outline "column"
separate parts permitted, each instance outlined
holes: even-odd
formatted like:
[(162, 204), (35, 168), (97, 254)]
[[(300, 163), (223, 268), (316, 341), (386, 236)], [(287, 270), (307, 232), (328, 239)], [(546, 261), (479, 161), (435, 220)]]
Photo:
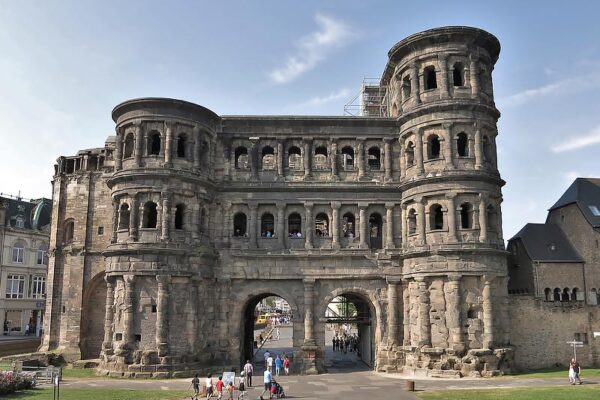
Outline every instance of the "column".
[(331, 202), (332, 214), (331, 228), (332, 240), (332, 249), (340, 249), (339, 236), (339, 210), (341, 206), (341, 202)]
[(224, 247), (229, 248), (230, 238), (232, 236), (231, 227), (232, 227), (231, 216), (230, 216), (232, 204), (227, 201), (222, 204), (223, 209), (222, 212), (222, 222), (223, 226), (222, 231), (222, 242)]
[[(223, 140), (223, 155), (224, 159), (223, 172), (223, 178), (226, 182), (231, 179), (232, 162), (232, 153), (233, 149), (229, 140)], [(211, 155), (207, 155), (208, 158)]]
[(403, 283), (403, 346), (410, 346), (411, 342), (410, 327), (410, 298), (409, 283), (406, 279)]
[(189, 350), (188, 352), (194, 354), (196, 351), (196, 347), (198, 340), (198, 327), (199, 323), (198, 312), (198, 297), (199, 295), (198, 286), (201, 281), (200, 277), (196, 276), (189, 277), (190, 293), (190, 300), (189, 302), (187, 324), (187, 334)]
[(457, 242), (456, 221), (456, 207), (455, 203), (456, 193), (447, 193), (446, 196), (447, 201), (448, 217), (448, 237), (451, 242)]
[(479, 96), (479, 90), (480, 92), (479, 83), (479, 71), (478, 60), (476, 56), (472, 55), (471, 54), (470, 67), (469, 69), (470, 75), (471, 94), (474, 98)]
[(475, 141), (474, 139), (475, 144), (474, 148), (475, 164), (475, 169), (480, 170), (482, 167), (483, 162), (482, 158), (482, 138), (481, 131), (478, 125), (475, 125)]
[(453, 145), (452, 130), (452, 126), (451, 122), (446, 124), (442, 124), (444, 131), (444, 147), (445, 169), (449, 169), (451, 170), (455, 169), (454, 160), (453, 148), (452, 143)]
[(504, 248), (503, 232), (502, 223), (502, 214), (501, 205), (502, 199), (499, 199), (499, 200), (496, 207), (497, 212), (496, 215), (496, 221), (495, 223), (497, 231), (499, 245), (503, 248)]
[(169, 311), (170, 291), (171, 275), (156, 275), (158, 290), (156, 325), (156, 344), (159, 357), (167, 356), (169, 352)]
[(250, 203), (248, 206), (250, 210), (250, 214), (249, 235), (249, 248), (256, 248), (257, 246), (258, 215), (257, 210), (258, 212), (258, 205), (255, 203)]
[(305, 206), (305, 227), (304, 231), (305, 243), (305, 249), (312, 249), (313, 245), (312, 238), (314, 227), (312, 212), (313, 203), (305, 203), (304, 208)]
[(253, 144), (250, 150), (250, 160), (251, 176), (253, 180), (258, 180), (258, 141), (253, 139), (252, 144)]
[(398, 138), (399, 145), (399, 149), (398, 162), (400, 173), (400, 179), (403, 179), (405, 175), (405, 170), (406, 164), (404, 161), (405, 152), (404, 148), (405, 144), (405, 140), (404, 138), (400, 138), (399, 140)]
[(392, 153), (391, 138), (385, 138), (384, 141), (384, 181), (392, 181)]
[(500, 278), (501, 280), (500, 284), (502, 289), (502, 308), (500, 316), (504, 330), (503, 332), (502, 343), (504, 345), (509, 345), (510, 341), (510, 318), (509, 299), (507, 291), (509, 277), (505, 276)]
[(419, 74), (418, 67), (417, 63), (412, 63), (410, 69), (411, 67), (411, 95), (415, 100), (415, 104), (417, 105), (421, 103), (419, 85)]
[(332, 138), (330, 139), (331, 143), (330, 152), (331, 174), (331, 178), (335, 181), (339, 179), (338, 174), (337, 153), (337, 144), (336, 139)]
[(389, 331), (388, 334), (388, 345), (390, 346), (398, 344), (398, 285), (401, 279), (394, 277), (387, 277), (388, 291), (388, 306), (387, 323)]
[(198, 170), (201, 166), (201, 150), (202, 144), (200, 127), (196, 126), (193, 129), (194, 146), (193, 157), (193, 167)]
[(369, 205), (366, 203), (358, 203), (359, 211), (359, 248), (369, 248), (367, 240), (367, 226), (366, 209)]
[(113, 341), (114, 305), (114, 278), (105, 275), (104, 279), (107, 285), (106, 299), (105, 312), (104, 335), (104, 339), (102, 344), (102, 348), (104, 355), (108, 355), (112, 354), (113, 346), (112, 339)]
[(465, 349), (465, 344), (463, 340), (463, 334), (461, 314), (461, 306), (462, 302), (461, 295), (460, 283), (462, 276), (458, 274), (448, 275), (448, 292), (447, 290), (448, 296), (446, 299), (447, 304), (446, 319), (449, 332), (449, 347), (458, 352), (463, 352)]
[(170, 240), (171, 210), (171, 204), (170, 195), (166, 193), (163, 193), (162, 200), (162, 220), (161, 241), (168, 241)]
[(424, 166), (423, 143), (423, 129), (420, 127), (415, 135), (415, 159), (417, 171), (418, 174), (423, 174), (424, 170)]
[(407, 220), (408, 216), (407, 211), (407, 207), (406, 203), (402, 203), (401, 206), (401, 219), (402, 223), (401, 228), (402, 246), (403, 250), (407, 248), (407, 239), (408, 233)]
[(112, 225), (111, 239), (111, 243), (116, 243), (117, 241), (117, 233), (120, 215), (119, 204), (119, 200), (113, 197), (112, 201), (113, 209), (112, 221), (113, 227)]
[(417, 215), (417, 223), (418, 241), (421, 245), (425, 245), (427, 243), (426, 238), (426, 225), (425, 208), (426, 198), (420, 198), (416, 200), (417, 211), (416, 209)]
[(385, 203), (386, 211), (386, 234), (385, 249), (393, 249), (395, 246), (394, 241), (394, 237), (393, 233), (394, 231), (393, 216), (393, 212), (395, 205), (394, 203)]
[(161, 146), (161, 152), (164, 147), (164, 165), (168, 168), (172, 167), (172, 159), (173, 151), (172, 147), (173, 139), (173, 123), (166, 123), (166, 137), (165, 141), (164, 146)]
[(490, 138), (492, 151), (491, 152), (491, 161), (494, 171), (498, 170), (497, 169), (497, 155), (496, 140), (497, 132), (496, 132), (489, 136), (491, 137)]
[(138, 198), (134, 195), (131, 202), (130, 222), (129, 225), (129, 239), (134, 241), (138, 241), (139, 214), (139, 210), (140, 206)]
[(143, 137), (143, 133), (141, 125), (141, 122), (136, 123), (134, 128), (135, 142), (135, 162), (137, 167), (141, 167), (142, 165), (143, 141), (144, 141)]
[(418, 322), (420, 337), (419, 346), (424, 347), (431, 347), (431, 328), (429, 311), (430, 313), (430, 299), (428, 285), (425, 277), (417, 277), (416, 280), (418, 284), (419, 298), (419, 308), (418, 312), (419, 324)]
[(450, 97), (449, 93), (448, 70), (447, 61), (448, 55), (443, 53), (438, 55), (439, 65), (440, 71), (440, 99), (447, 99)]
[(115, 165), (115, 171), (118, 171), (122, 169), (122, 161), (123, 157), (122, 153), (123, 147), (123, 136), (124, 134), (123, 129), (117, 127), (116, 132), (117, 136), (116, 137), (115, 151), (114, 155)]
[(479, 226), (480, 230), (479, 235), (479, 241), (484, 244), (487, 240), (487, 229), (488, 231), (487, 223), (486, 200), (484, 195), (480, 194), (478, 199), (480, 199), (478, 216), (479, 218)]
[(313, 319), (314, 315), (313, 308), (314, 308), (315, 282), (314, 280), (304, 280), (304, 304), (305, 308), (304, 319), (304, 345), (316, 345), (314, 337)]
[(284, 175), (284, 165), (283, 160), (284, 148), (283, 144), (282, 139), (277, 143), (277, 174), (279, 179), (283, 179)]
[(311, 175), (311, 171), (312, 149), (312, 138), (304, 138), (303, 156), (304, 178), (305, 179), (309, 179)]
[(285, 236), (286, 238), (285, 229), (285, 207), (286, 207), (285, 203), (277, 203), (277, 221), (278, 227), (276, 232), (278, 243), (280, 249), (285, 249)]
[(358, 164), (358, 177), (359, 179), (364, 177), (365, 175), (364, 148), (364, 138), (357, 138), (358, 144), (357, 149), (356, 160)]
[(125, 345), (129, 347), (134, 340), (133, 324), (134, 324), (134, 283), (135, 275), (123, 275), (123, 279), (125, 284), (124, 303), (124, 308), (122, 316), (123, 320), (123, 340)]
[(482, 292), (483, 302), (483, 323), (484, 327), (483, 338), (483, 348), (493, 348), (494, 340), (493, 315), (493, 311), (492, 290), (491, 285), (494, 278), (493, 276), (485, 275), (482, 277), (484, 285)]

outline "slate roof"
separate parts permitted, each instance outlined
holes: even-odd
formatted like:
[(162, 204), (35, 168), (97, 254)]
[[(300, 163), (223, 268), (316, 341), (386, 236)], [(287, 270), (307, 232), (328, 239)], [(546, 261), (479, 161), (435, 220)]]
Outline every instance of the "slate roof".
[(550, 211), (575, 203), (578, 207), (590, 225), (595, 228), (600, 228), (600, 215), (595, 215), (590, 207), (596, 207), (599, 212), (600, 210), (600, 179), (588, 178), (577, 178), (564, 193), (561, 197), (549, 210)]
[(583, 259), (571, 244), (564, 233), (558, 225), (549, 223), (541, 224), (528, 223), (515, 235), (508, 241), (511, 242), (519, 238), (532, 261), (551, 262), (583, 262)]
[(24, 218), (24, 229), (28, 229), (41, 230), (50, 224), (51, 214), (51, 200), (43, 198), (35, 200), (27, 201), (20, 199), (4, 197), (0, 197), (0, 201), (6, 208), (5, 225), (8, 226), (15, 227), (17, 217), (20, 216)]

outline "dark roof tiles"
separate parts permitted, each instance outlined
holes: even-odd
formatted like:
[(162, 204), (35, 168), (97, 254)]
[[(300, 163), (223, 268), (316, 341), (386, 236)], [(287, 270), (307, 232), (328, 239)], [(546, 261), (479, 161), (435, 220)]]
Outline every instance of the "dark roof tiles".
[(541, 224), (528, 223), (514, 236), (509, 241), (509, 243), (519, 238), (522, 242), (524, 247), (532, 261), (553, 262), (583, 262), (582, 258), (575, 249), (559, 226), (551, 223)]

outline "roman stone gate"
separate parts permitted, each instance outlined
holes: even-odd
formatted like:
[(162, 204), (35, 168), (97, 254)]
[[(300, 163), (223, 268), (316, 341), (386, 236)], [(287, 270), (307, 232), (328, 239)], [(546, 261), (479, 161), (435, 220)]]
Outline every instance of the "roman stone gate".
[[(501, 179), (497, 170), (495, 143), (499, 113), (494, 106), (491, 73), (500, 51), (498, 40), (487, 32), (468, 27), (446, 27), (418, 33), (393, 46), (378, 89), (363, 93), (367, 106), (360, 117), (220, 116), (201, 106), (180, 100), (157, 98), (133, 99), (120, 104), (111, 112), (117, 128), (102, 147), (59, 158), (55, 170), (49, 294), (44, 347), (72, 358), (100, 354), (100, 370), (119, 376), (160, 377), (189, 375), (200, 370), (240, 367), (251, 352), (249, 341), (253, 306), (267, 295), (277, 295), (289, 302), (293, 315), (294, 370), (304, 373), (323, 372), (327, 304), (340, 296), (357, 304), (363, 360), (376, 370), (434, 371), (441, 374), (493, 373), (510, 365), (505, 255), (501, 227)], [(82, 310), (92, 310), (90, 300), (104, 308), (102, 322), (82, 315)], [(102, 341), (85, 337), (98, 326), (103, 326)], [(98, 300), (98, 290), (105, 291), (104, 301)]]

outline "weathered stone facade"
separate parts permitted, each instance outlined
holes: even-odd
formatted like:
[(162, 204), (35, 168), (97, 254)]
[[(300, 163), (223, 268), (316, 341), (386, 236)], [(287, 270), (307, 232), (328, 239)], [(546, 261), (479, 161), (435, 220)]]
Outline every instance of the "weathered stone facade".
[[(212, 365), (240, 366), (248, 352), (248, 313), (264, 295), (278, 295), (291, 304), (296, 365), (306, 374), (323, 371), (326, 306), (338, 295), (354, 295), (369, 305), (370, 322), (361, 326), (363, 339), (373, 343), (372, 356), (363, 356), (376, 370), (404, 370), (452, 375), (476, 373), (490, 374), (510, 367), (506, 258), (502, 239), (500, 206), (502, 181), (497, 170), (495, 140), (499, 113), (494, 106), (491, 73), (501, 49), (496, 38), (480, 29), (447, 26), (406, 37), (391, 49), (381, 84), (386, 90), (387, 117), (287, 117), (219, 116), (204, 107), (179, 100), (150, 98), (127, 101), (112, 110), (117, 132), (101, 149), (80, 152), (76, 157), (61, 157), (55, 169), (50, 282), (53, 288), (48, 304), (44, 348), (56, 349), (73, 358), (101, 357), (101, 369), (122, 376), (168, 376)], [(75, 234), (70, 242), (63, 241), (65, 229), (73, 222)]]

